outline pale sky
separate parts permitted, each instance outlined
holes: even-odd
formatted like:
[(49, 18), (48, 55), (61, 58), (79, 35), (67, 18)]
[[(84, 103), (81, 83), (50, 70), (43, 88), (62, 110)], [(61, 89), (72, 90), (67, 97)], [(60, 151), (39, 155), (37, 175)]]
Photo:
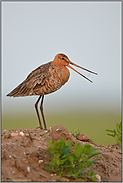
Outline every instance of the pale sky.
[(90, 78), (94, 82), (91, 83), (70, 69), (70, 80), (59, 90), (49, 95), (45, 95), (45, 110), (51, 111), (53, 109), (58, 110), (62, 109), (66, 110), (74, 108), (81, 109), (79, 108), (94, 110), (100, 110), (104, 109), (108, 111), (120, 110), (121, 102), (121, 2), (77, 2), (16, 2), (2, 2), (2, 80), (2, 103), (4, 112), (13, 112), (22, 110), (23, 111), (27, 110), (34, 111), (34, 104), (39, 96), (12, 98), (6, 97), (6, 95), (25, 79), (30, 72), (39, 66), (52, 60), (57, 53), (63, 53), (67, 55), (71, 61), (83, 67), (98, 73), (98, 75), (89, 74), (81, 69), (75, 68), (80, 72)]

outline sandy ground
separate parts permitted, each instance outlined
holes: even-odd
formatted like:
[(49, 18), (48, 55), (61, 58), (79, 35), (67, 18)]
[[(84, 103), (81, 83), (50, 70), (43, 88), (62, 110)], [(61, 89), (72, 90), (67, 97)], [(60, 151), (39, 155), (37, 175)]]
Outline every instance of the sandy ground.
[[(122, 182), (122, 149), (120, 146), (112, 145), (107, 146), (101, 145), (102, 146), (97, 145), (91, 140), (86, 141), (82, 141), (78, 140), (71, 135), (65, 128), (59, 125), (60, 126), (51, 127), (48, 131), (36, 129), (21, 129), (7, 130), (3, 129), (1, 133), (1, 153), (2, 151), (1, 160), (1, 181), (4, 182), (33, 182), (31, 181), (38, 182), (56, 182), (58, 181), (56, 177), (60, 177), (57, 174), (50, 173), (43, 169), (46, 165), (47, 167), (49, 163), (50, 154), (46, 151), (49, 145), (46, 138), (44, 134), (47, 134), (48, 138), (55, 142), (60, 138), (63, 137), (65, 142), (69, 138), (73, 143), (80, 142), (82, 146), (85, 144), (89, 144), (95, 148), (98, 148), (98, 151), (102, 153), (98, 155), (94, 158), (100, 158), (100, 160), (96, 161), (91, 167), (96, 175), (98, 181), (105, 182)], [(66, 177), (60, 178), (66, 182), (76, 182), (79, 180)], [(83, 178), (82, 181), (91, 181), (91, 180)]]

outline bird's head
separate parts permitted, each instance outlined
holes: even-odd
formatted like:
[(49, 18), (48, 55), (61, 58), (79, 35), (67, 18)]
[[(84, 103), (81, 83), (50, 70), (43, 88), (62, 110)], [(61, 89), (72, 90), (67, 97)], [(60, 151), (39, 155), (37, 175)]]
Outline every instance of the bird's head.
[(55, 57), (53, 62), (58, 65), (61, 66), (68, 66), (70, 61), (68, 57), (64, 54), (60, 53), (62, 54), (57, 54)]
[(69, 60), (69, 59), (65, 54), (59, 53), (61, 54), (57, 54), (55, 57), (53, 61), (57, 66), (62, 66), (60, 67), (66, 66), (70, 68), (82, 76), (86, 79), (90, 81), (91, 83), (92, 81), (82, 74), (76, 70), (72, 67), (71, 68), (70, 64), (82, 69), (89, 72), (93, 74), (97, 74), (96, 75), (98, 74), (94, 72), (89, 70), (77, 65)]

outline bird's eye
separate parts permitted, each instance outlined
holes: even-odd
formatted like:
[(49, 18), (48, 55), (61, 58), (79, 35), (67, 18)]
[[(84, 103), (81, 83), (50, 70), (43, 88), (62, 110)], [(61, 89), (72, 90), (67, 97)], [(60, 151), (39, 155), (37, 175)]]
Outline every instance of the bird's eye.
[(66, 60), (63, 58), (62, 56), (62, 60)]

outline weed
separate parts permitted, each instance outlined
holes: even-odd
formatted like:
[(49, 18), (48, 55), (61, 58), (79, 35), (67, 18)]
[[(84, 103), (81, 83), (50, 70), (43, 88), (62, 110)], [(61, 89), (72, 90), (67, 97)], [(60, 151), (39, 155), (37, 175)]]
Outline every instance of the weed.
[(107, 129), (106, 131), (110, 132), (111, 133), (106, 134), (115, 138), (116, 138), (116, 142), (120, 144), (122, 147), (122, 120), (119, 125), (117, 122), (116, 127), (116, 129), (115, 130), (111, 130)]
[[(49, 148), (47, 149), (51, 156), (50, 159), (50, 167), (44, 167), (45, 170), (56, 173), (61, 176), (65, 176), (75, 178), (75, 179), (79, 177), (85, 177), (89, 178), (94, 181), (96, 181), (95, 174), (94, 174), (92, 169), (91, 168), (91, 172), (86, 172), (86, 168), (89, 168), (94, 162), (98, 160), (99, 159), (95, 159), (91, 161), (90, 162), (90, 158), (94, 157), (96, 155), (100, 154), (100, 152), (95, 152), (99, 149), (95, 148), (92, 148), (92, 146), (87, 144), (83, 146), (79, 143), (74, 144), (68, 139), (65, 143), (63, 139), (64, 138), (62, 138), (55, 142), (53, 142), (49, 139), (47, 137), (47, 139), (49, 143)], [(70, 150), (71, 146), (74, 146), (74, 149), (72, 153), (70, 155)]]
[(78, 130), (73, 130), (71, 133), (76, 139), (80, 133), (80, 131)]

